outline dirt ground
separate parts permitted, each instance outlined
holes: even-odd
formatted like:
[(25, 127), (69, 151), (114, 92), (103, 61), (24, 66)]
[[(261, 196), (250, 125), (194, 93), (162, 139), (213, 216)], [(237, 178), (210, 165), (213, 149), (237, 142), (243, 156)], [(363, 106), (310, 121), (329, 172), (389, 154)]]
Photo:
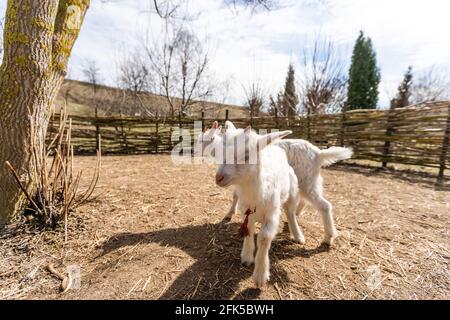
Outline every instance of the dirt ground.
[[(39, 232), (30, 226), (15, 223), (0, 232), (0, 299), (280, 299), (450, 299), (450, 190), (436, 190), (430, 177), (344, 165), (323, 170), (326, 196), (332, 202), (339, 235), (331, 251), (319, 245), (323, 235), (320, 216), (309, 206), (299, 220), (307, 241), (305, 246), (291, 242), (285, 222), (280, 225), (280, 231), (270, 251), (271, 281), (263, 290), (254, 289), (251, 277), (252, 268), (240, 265), (241, 240), (238, 236), (240, 217), (236, 215), (229, 224), (221, 221), (231, 201), (231, 190), (220, 189), (214, 185), (214, 165), (174, 166), (169, 156), (148, 156), (104, 157), (98, 199), (77, 210), (70, 218), (67, 243), (62, 230)], [(62, 272), (71, 265), (81, 269), (81, 288), (59, 293), (61, 281), (46, 270), (50, 263)], [(93, 168), (95, 158), (79, 157), (78, 167)]]

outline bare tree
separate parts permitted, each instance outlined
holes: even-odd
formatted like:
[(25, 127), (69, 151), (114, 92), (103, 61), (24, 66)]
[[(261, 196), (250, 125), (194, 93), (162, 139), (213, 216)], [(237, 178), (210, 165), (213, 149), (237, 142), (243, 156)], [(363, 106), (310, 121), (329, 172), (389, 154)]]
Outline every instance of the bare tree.
[(204, 81), (208, 72), (208, 53), (204, 50), (200, 41), (189, 31), (185, 27), (174, 29), (166, 35), (164, 42), (161, 44), (156, 43), (152, 46), (147, 46), (146, 49), (152, 70), (158, 78), (159, 82), (158, 86), (168, 102), (172, 117), (177, 110), (184, 113), (199, 100), (202, 100), (211, 94), (211, 89), (208, 83)]
[(445, 70), (436, 66), (433, 66), (415, 75), (415, 79), (412, 86), (411, 102), (414, 104), (450, 99), (450, 81), (448, 77), (448, 70)]
[[(182, 6), (187, 4), (190, 1), (182, 0), (151, 0), (151, 5), (156, 13), (163, 19), (168, 20), (175, 19), (182, 20), (186, 20), (187, 16), (185, 12), (184, 13), (180, 13)], [(235, 9), (239, 6), (251, 7), (254, 9), (262, 8), (267, 10), (271, 10), (275, 5), (279, 1), (275, 0), (223, 0), (227, 5), (231, 6)]]
[(99, 84), (100, 78), (100, 69), (97, 64), (97, 62), (93, 59), (87, 59), (84, 63), (82, 68), (82, 72), (86, 79), (92, 86), (93, 90), (93, 94), (95, 95), (97, 91), (97, 85)]
[(226, 4), (234, 7), (235, 8), (240, 5), (249, 7), (248, 6), (252, 7), (252, 9), (257, 9), (262, 8), (266, 10), (272, 10), (275, 5), (278, 1), (274, 0), (225, 0)]
[(152, 86), (152, 76), (149, 68), (146, 64), (145, 58), (141, 56), (140, 52), (136, 50), (136, 51), (121, 61), (119, 68), (119, 86), (131, 97), (134, 111), (136, 114), (139, 110), (143, 110), (148, 115), (153, 115), (145, 105), (139, 94), (150, 91)]
[(344, 103), (346, 95), (347, 77), (344, 71), (344, 64), (332, 42), (317, 37), (311, 49), (305, 49), (303, 59), (303, 72), (300, 78), (300, 91), (302, 112), (310, 115), (320, 113), (332, 113), (340, 111)]
[(287, 117), (287, 114), (283, 111), (285, 111), (284, 102), (284, 95), (283, 91), (279, 91), (275, 99), (272, 94), (269, 97), (269, 106), (268, 111), (269, 115), (273, 116), (282, 117)]
[(218, 79), (213, 75), (208, 75), (207, 80), (209, 83), (210, 94), (206, 101), (218, 103), (224, 105), (228, 103), (232, 89), (233, 84), (235, 81), (233, 76), (227, 77), (223, 80)]
[(261, 81), (253, 81), (248, 85), (243, 87), (244, 92), (246, 101), (246, 104), (249, 108), (249, 112), (251, 118), (259, 116), (264, 106), (266, 98), (266, 92), (261, 83)]
[(181, 6), (181, 1), (167, 0), (153, 0), (153, 6), (155, 10), (156, 13), (163, 19), (169, 19), (177, 16), (177, 12)]
[(150, 90), (151, 86), (151, 76), (150, 71), (143, 60), (138, 53), (134, 53), (133, 55), (126, 58), (121, 64), (119, 68), (119, 79), (120, 87), (126, 90), (131, 91), (135, 95), (140, 92)]
[[(88, 81), (91, 85), (93, 90), (92, 102), (94, 106), (94, 111), (96, 119), (98, 116), (98, 112), (99, 100), (97, 97), (97, 86), (100, 80), (100, 69), (97, 65), (96, 61), (93, 59), (89, 59), (85, 61), (82, 71), (84, 75)], [(98, 135), (96, 137), (96, 149), (99, 149), (100, 145), (100, 139)], [(96, 122), (96, 132), (99, 133), (99, 126)]]

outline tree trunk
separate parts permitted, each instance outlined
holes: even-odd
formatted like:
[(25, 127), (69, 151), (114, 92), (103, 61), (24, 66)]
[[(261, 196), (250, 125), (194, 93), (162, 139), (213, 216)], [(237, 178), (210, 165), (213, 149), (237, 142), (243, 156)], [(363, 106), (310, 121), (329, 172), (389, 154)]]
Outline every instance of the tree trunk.
[[(66, 74), (67, 64), (74, 43), (78, 35), (86, 11), (89, 5), (89, 0), (8, 0), (4, 33), (4, 54), (3, 63), (0, 70), (0, 224), (6, 223), (11, 217), (22, 209), (25, 204), (24, 198), (7, 169), (5, 162), (9, 161), (17, 171), (22, 180), (28, 188), (32, 188), (28, 174), (30, 166), (30, 142), (43, 143), (43, 136), (46, 130), (52, 105)], [(33, 121), (35, 129), (32, 137), (31, 126)]]

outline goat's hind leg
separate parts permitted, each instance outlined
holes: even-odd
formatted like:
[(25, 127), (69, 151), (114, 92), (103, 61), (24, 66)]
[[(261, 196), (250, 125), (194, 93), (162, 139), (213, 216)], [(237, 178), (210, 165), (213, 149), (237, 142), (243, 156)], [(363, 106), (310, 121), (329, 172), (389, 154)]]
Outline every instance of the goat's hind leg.
[(321, 215), (325, 233), (323, 244), (331, 246), (334, 240), (337, 236), (337, 232), (335, 226), (333, 218), (332, 210), (332, 206), (330, 202), (323, 196), (322, 186), (322, 182), (320, 178), (318, 178), (315, 184), (305, 195), (314, 207), (318, 210)]
[(297, 216), (301, 216), (303, 213), (305, 206), (306, 208), (307, 202), (302, 198), (300, 198), (300, 199), (296, 213)]

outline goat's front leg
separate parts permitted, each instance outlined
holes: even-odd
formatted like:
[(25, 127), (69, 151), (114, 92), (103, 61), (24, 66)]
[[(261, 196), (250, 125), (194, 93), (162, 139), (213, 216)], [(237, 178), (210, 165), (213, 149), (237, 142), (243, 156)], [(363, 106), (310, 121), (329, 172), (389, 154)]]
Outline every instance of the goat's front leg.
[(244, 238), (243, 245), (241, 253), (241, 263), (248, 266), (254, 263), (254, 254), (255, 246), (254, 239), (255, 227), (255, 223), (251, 216), (249, 218), (248, 225), (249, 235)]
[(233, 201), (231, 206), (228, 212), (225, 216), (223, 220), (227, 221), (231, 220), (232, 216), (236, 213), (238, 200), (238, 196), (236, 191), (234, 191), (233, 194)]
[(272, 241), (276, 235), (279, 221), (279, 217), (280, 213), (272, 215), (269, 219), (268, 218), (262, 226), (257, 238), (257, 242), (258, 246), (255, 261), (255, 266), (253, 276), (256, 286), (260, 288), (266, 284), (270, 277), (270, 272), (269, 251)]

